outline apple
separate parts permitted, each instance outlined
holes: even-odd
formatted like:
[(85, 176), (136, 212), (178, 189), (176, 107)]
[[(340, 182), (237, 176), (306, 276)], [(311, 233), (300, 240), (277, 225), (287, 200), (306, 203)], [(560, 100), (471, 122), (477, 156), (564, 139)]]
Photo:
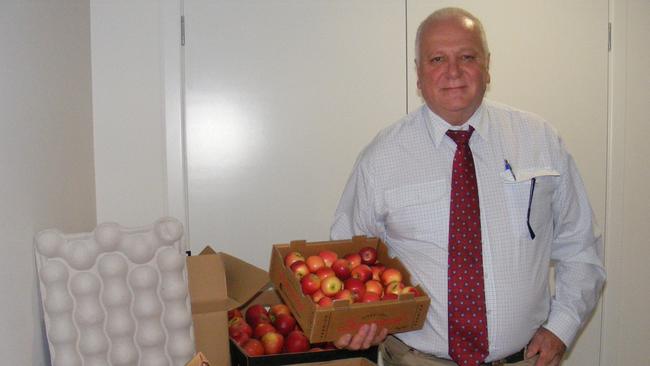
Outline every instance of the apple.
[(381, 299), (383, 300), (381, 301), (388, 300), (396, 300), (398, 299), (398, 295), (394, 293), (384, 292), (384, 293)]
[(238, 345), (243, 346), (244, 343), (250, 339), (250, 336), (246, 333), (242, 332), (238, 332), (236, 333), (231, 335), (231, 337)]
[(270, 323), (270, 319), (267, 311), (265, 306), (261, 304), (254, 304), (247, 309), (245, 313), (245, 318), (248, 323), (251, 327), (255, 328), (258, 324), (263, 322)]
[[(310, 295), (314, 303), (318, 303), (318, 300), (319, 302), (321, 298), (325, 296), (322, 290), (320, 289)], [(323, 281), (321, 281), (321, 288), (323, 285)]]
[(357, 253), (361, 256), (361, 263), (364, 264), (368, 265), (372, 265), (376, 262), (377, 258), (377, 250), (373, 247), (368, 247), (370, 246), (359, 249), (361, 250)]
[(261, 339), (266, 333), (271, 332), (275, 332), (276, 330), (274, 326), (270, 323), (259, 323), (254, 329), (253, 337), (259, 339)]
[(243, 316), (240, 310), (236, 308), (236, 309), (229, 310), (227, 313), (228, 319), (229, 320), (235, 317), (239, 317), (243, 318)]
[(383, 264), (381, 264), (375, 263), (375, 265), (370, 266), (372, 273), (372, 279), (377, 281), (381, 281), (381, 275), (386, 268)]
[(350, 263), (350, 267), (353, 268), (361, 264), (361, 256), (357, 253), (351, 253), (344, 256), (344, 258), (348, 260)]
[(338, 259), (338, 256), (336, 252), (329, 250), (322, 250), (318, 255), (323, 259), (326, 266), (327, 267), (331, 267), (334, 262)]
[(333, 296), (339, 292), (343, 287), (343, 283), (337, 276), (331, 276), (333, 277), (328, 277), (321, 281), (321, 285), (320, 289), (325, 296)]
[(228, 330), (230, 337), (237, 333), (246, 333), (250, 337), (253, 333), (253, 329), (242, 317), (236, 317), (228, 321)]
[(285, 256), (284, 261), (286, 267), (289, 268), (294, 262), (299, 261), (305, 261), (305, 257), (300, 253), (295, 251), (292, 251)]
[(344, 289), (349, 290), (352, 295), (353, 302), (357, 302), (366, 292), (365, 285), (363, 281), (357, 278), (348, 278), (344, 283)]
[(417, 297), (421, 296), (421, 294), (419, 290), (416, 287), (412, 286), (406, 286), (402, 289), (401, 293), (404, 294), (411, 293), (415, 296), (413, 297)]
[(374, 292), (365, 292), (361, 297), (358, 302), (363, 303), (367, 303), (371, 302), (380, 301), (381, 299), (380, 295)]
[(392, 268), (386, 268), (381, 275), (382, 284), (383, 283), (386, 287), (389, 283), (394, 282), (402, 282), (403, 277), (400, 271), (396, 269)]
[(277, 332), (285, 336), (295, 329), (296, 325), (296, 320), (292, 315), (284, 314), (280, 314), (275, 320), (274, 325)]
[(353, 299), (351, 291), (347, 289), (344, 289), (340, 291), (335, 295), (334, 294), (333, 300), (346, 300), (351, 303), (353, 302)]
[(325, 267), (318, 269), (315, 273), (321, 280), (321, 281), (328, 277), (336, 277), (336, 275), (334, 271), (329, 267)]
[(319, 307), (330, 307), (333, 305), (333, 301), (331, 297), (325, 296), (323, 296), (317, 303)]
[(373, 279), (366, 282), (365, 283), (366, 292), (373, 292), (380, 296), (383, 295), (383, 288), (382, 284), (378, 281)]
[(321, 280), (315, 273), (310, 273), (306, 275), (301, 279), (301, 284), (302, 292), (307, 295), (311, 295), (319, 289), (321, 285)]
[(403, 289), (404, 289), (404, 285), (402, 282), (394, 281), (388, 284), (385, 288), (385, 292), (390, 293), (397, 295), (401, 294)]
[(338, 258), (340, 259), (335, 260), (332, 265), (331, 268), (335, 273), (338, 278), (342, 280), (345, 280), (350, 277), (351, 268), (350, 266), (350, 262), (346, 259), (342, 258)]
[(290, 267), (291, 271), (294, 273), (295, 277), (299, 280), (301, 279), (310, 272), (308, 267), (304, 261), (295, 261)]
[(286, 351), (290, 353), (301, 352), (307, 352), (310, 348), (310, 344), (308, 339), (302, 331), (298, 330), (294, 330), (289, 333), (286, 337), (285, 342), (285, 347)]
[(322, 268), (326, 268), (325, 263), (322, 257), (315, 255), (313, 255), (308, 257), (305, 261), (311, 273), (315, 273), (317, 271)]
[(364, 264), (361, 264), (351, 269), (351, 277), (354, 278), (361, 280), (363, 282), (365, 282), (371, 279), (372, 279), (372, 271), (369, 266)]
[(280, 334), (276, 332), (268, 332), (262, 337), (261, 341), (263, 345), (264, 349), (264, 354), (270, 355), (271, 354), (277, 354), (281, 352), (283, 347), (284, 341), (284, 337)]
[(272, 305), (270, 309), (269, 310), (269, 314), (271, 318), (272, 321), (277, 318), (280, 314), (284, 314), (291, 315), (291, 312), (288, 306), (282, 303), (277, 303), (279, 304)]
[(244, 343), (242, 347), (246, 354), (250, 356), (257, 356), (264, 355), (265, 351), (263, 344), (261, 341), (253, 338), (251, 338)]

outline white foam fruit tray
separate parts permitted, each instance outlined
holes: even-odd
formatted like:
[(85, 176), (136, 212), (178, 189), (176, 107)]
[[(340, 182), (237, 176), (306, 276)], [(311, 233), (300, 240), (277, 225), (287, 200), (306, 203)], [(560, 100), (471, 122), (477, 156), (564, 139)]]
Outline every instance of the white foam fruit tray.
[(185, 257), (180, 240), (184, 231), (181, 223), (172, 218), (163, 218), (146, 227), (126, 228), (114, 223), (101, 224), (92, 233), (64, 234), (54, 228), (38, 233), (35, 240), (35, 252), (48, 342), (54, 366), (113, 366), (130, 365), (153, 366), (184, 365), (195, 353)]

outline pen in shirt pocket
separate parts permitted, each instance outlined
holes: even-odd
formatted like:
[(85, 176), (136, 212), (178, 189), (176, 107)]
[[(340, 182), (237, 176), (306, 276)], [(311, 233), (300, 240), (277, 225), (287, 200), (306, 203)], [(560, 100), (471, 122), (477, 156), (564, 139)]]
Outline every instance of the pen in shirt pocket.
[(511, 165), (510, 164), (507, 159), (504, 159), (505, 171), (509, 171), (515, 181), (517, 180)]

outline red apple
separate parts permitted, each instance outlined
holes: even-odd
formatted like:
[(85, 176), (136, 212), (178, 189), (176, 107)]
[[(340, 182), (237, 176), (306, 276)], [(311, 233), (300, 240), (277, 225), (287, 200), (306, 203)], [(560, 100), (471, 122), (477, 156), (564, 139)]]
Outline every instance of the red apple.
[(259, 339), (261, 339), (266, 333), (271, 332), (275, 332), (276, 330), (274, 326), (270, 323), (259, 323), (254, 329), (253, 337)]
[(302, 279), (305, 275), (309, 273), (309, 269), (305, 262), (303, 261), (295, 261), (290, 267), (291, 271), (293, 272), (295, 276), (298, 280)]
[(406, 286), (402, 289), (401, 293), (404, 294), (411, 293), (415, 296), (413, 297), (417, 297), (421, 296), (421, 294), (419, 290), (415, 287), (411, 286)]
[(254, 304), (247, 309), (245, 313), (245, 318), (248, 323), (251, 327), (255, 328), (258, 324), (263, 322), (270, 323), (270, 319), (267, 311), (264, 305), (260, 304)]
[(253, 329), (242, 317), (236, 317), (228, 321), (228, 330), (230, 337), (237, 333), (246, 333), (250, 337), (253, 333)]
[(340, 291), (335, 295), (334, 294), (333, 300), (346, 300), (350, 302), (351, 304), (353, 301), (352, 294), (350, 290), (346, 289), (344, 289)]
[(347, 259), (341, 258), (340, 258), (333, 262), (331, 268), (339, 279), (344, 280), (350, 277), (351, 267), (350, 268), (350, 263)]
[(299, 261), (305, 261), (305, 257), (300, 253), (295, 251), (292, 251), (285, 256), (284, 261), (286, 267), (289, 268), (294, 262)]
[(398, 295), (394, 293), (384, 292), (383, 296), (382, 297), (382, 301), (385, 300), (396, 300), (398, 299)]
[(373, 279), (374, 280), (370, 280), (365, 283), (366, 292), (373, 292), (380, 296), (383, 294), (383, 288), (382, 284), (378, 281)]
[(333, 305), (333, 299), (327, 296), (323, 296), (318, 302), (318, 306), (321, 307), (329, 307)]
[(369, 266), (364, 264), (361, 264), (356, 267), (352, 268), (351, 272), (351, 276), (352, 278), (356, 278), (364, 282), (368, 281), (368, 280), (372, 279), (372, 271)]
[(376, 262), (377, 258), (377, 250), (373, 247), (368, 247), (370, 246), (362, 248), (359, 252), (358, 252), (361, 257), (361, 263), (364, 264), (368, 265), (372, 265)]
[(337, 293), (343, 288), (343, 284), (341, 280), (335, 276), (331, 276), (333, 277), (328, 277), (321, 281), (321, 288), (322, 293), (326, 296), (333, 296)]
[[(318, 303), (322, 297), (323, 298), (325, 296), (322, 290), (320, 289), (310, 295), (314, 303)], [(323, 285), (323, 281), (321, 281), (321, 288)]]
[(276, 332), (269, 332), (264, 335), (261, 340), (264, 347), (264, 354), (268, 355), (273, 354), (277, 354), (282, 352), (284, 341), (284, 337), (280, 334)]
[(381, 300), (381, 296), (374, 292), (365, 292), (358, 302), (363, 303), (365, 303), (379, 301)]
[(229, 320), (235, 317), (239, 317), (243, 318), (243, 316), (240, 310), (238, 309), (232, 309), (227, 312), (228, 320)]
[(305, 352), (309, 350), (310, 346), (309, 340), (303, 332), (299, 330), (294, 330), (287, 335), (285, 339), (285, 347), (286, 351), (290, 353), (299, 352)]
[(344, 289), (351, 291), (353, 301), (356, 302), (361, 298), (366, 291), (364, 282), (362, 280), (355, 278), (348, 278), (344, 283)]
[(393, 281), (388, 284), (385, 288), (385, 292), (390, 293), (397, 295), (401, 294), (403, 289), (404, 289), (404, 284), (401, 282)]
[(238, 332), (236, 333), (231, 335), (231, 337), (238, 345), (243, 346), (244, 343), (250, 339), (250, 336), (246, 333), (242, 332)]
[(338, 257), (337, 253), (333, 251), (329, 250), (323, 250), (325, 251), (321, 251), (318, 255), (323, 259), (326, 266), (327, 267), (331, 267), (334, 262)]
[(313, 255), (308, 257), (305, 261), (311, 273), (315, 273), (317, 271), (322, 268), (326, 268), (325, 263), (322, 257), (315, 255)]
[(381, 275), (386, 268), (384, 265), (376, 263), (375, 265), (370, 266), (373, 276), (372, 280), (381, 281)]
[(334, 271), (331, 268), (327, 267), (323, 267), (315, 272), (315, 273), (321, 280), (321, 281), (328, 277), (336, 277), (336, 275)]
[(269, 311), (269, 315), (270, 315), (272, 321), (276, 318), (281, 314), (284, 314), (291, 315), (291, 312), (288, 306), (282, 303), (272, 305)]
[(389, 283), (394, 282), (402, 282), (403, 277), (400, 271), (396, 269), (392, 268), (386, 268), (381, 275), (382, 284), (383, 283), (386, 287)]
[(250, 356), (257, 356), (264, 355), (265, 351), (264, 347), (261, 341), (253, 338), (251, 338), (244, 343), (242, 347), (246, 354)]
[(275, 320), (274, 325), (277, 332), (285, 336), (295, 329), (296, 325), (296, 320), (292, 315), (284, 314), (280, 314)]
[(361, 264), (361, 256), (357, 253), (349, 253), (351, 254), (347, 254), (344, 258), (348, 260), (350, 263), (350, 267), (353, 268)]
[(321, 281), (317, 275), (313, 273), (306, 274), (301, 280), (301, 284), (302, 292), (307, 295), (311, 295), (319, 289), (320, 289)]

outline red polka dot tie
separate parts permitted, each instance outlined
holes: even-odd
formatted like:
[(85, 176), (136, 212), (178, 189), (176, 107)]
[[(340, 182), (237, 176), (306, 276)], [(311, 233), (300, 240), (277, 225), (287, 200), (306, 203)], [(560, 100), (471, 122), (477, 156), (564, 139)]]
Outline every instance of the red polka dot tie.
[(474, 130), (471, 126), (469, 131), (447, 131), (447, 135), (457, 143), (453, 164), (451, 191), (448, 259), (448, 325), (449, 355), (459, 365), (480, 365), (488, 355), (487, 324), (485, 306), (479, 199), (473, 157), (469, 145), (470, 136)]

